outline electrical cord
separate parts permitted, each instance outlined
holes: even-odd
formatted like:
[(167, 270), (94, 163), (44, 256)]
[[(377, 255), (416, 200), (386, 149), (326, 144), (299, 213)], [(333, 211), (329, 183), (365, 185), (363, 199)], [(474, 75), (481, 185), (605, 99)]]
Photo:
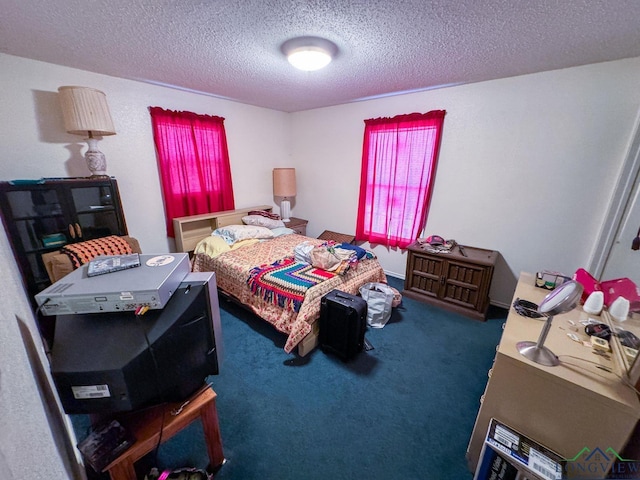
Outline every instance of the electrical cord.
[(40, 313), (43, 307), (48, 304), (51, 300), (51, 298), (49, 297), (45, 299), (45, 301), (40, 305), (39, 305), (35, 312), (36, 316)]
[[(134, 313), (136, 322), (144, 336), (148, 351), (150, 352), (151, 357), (154, 367), (154, 372), (155, 376), (157, 393), (159, 398), (163, 400), (162, 404), (167, 403), (168, 402), (164, 401), (159, 374), (159, 368), (155, 352), (151, 344), (146, 330), (142, 324), (142, 317), (149, 310), (149, 306), (141, 306), (136, 309)], [(163, 407), (159, 433), (153, 455), (155, 465), (158, 465), (158, 458), (159, 448), (161, 444), (166, 420), (166, 408)]]
[[(621, 381), (623, 385), (627, 386), (637, 394), (640, 395), (640, 391), (633, 385), (624, 377), (620, 375), (615, 372), (611, 368), (607, 367), (595, 362), (578, 357), (569, 355), (559, 355), (558, 358), (564, 364), (571, 365), (575, 367), (581, 368), (582, 366), (574, 363), (566, 362), (562, 361), (562, 358), (569, 358), (578, 360), (587, 363), (594, 365), (597, 368), (613, 375)], [(603, 378), (608, 378), (602, 375), (597, 372), (593, 371), (591, 372)]]
[[(50, 342), (48, 341), (43, 337), (42, 336), (42, 341), (47, 358), (51, 361), (51, 357), (50, 359), (52, 345), (49, 345)], [(47, 297), (44, 302), (40, 305), (38, 307), (35, 312), (35, 317), (37, 318), (41, 312), (43, 307), (48, 304), (51, 300), (51, 298)]]
[(538, 305), (534, 303), (527, 300), (521, 299), (519, 297), (514, 300), (512, 305), (516, 311), (519, 315), (524, 316), (531, 318), (540, 318), (544, 316), (537, 311)]
[[(158, 362), (153, 348), (148, 337), (146, 330), (142, 324), (142, 316), (148, 312), (149, 308), (147, 305), (143, 307), (139, 307), (134, 311), (136, 321), (144, 336), (147, 347), (151, 355), (154, 366), (157, 392), (158, 397), (162, 399), (162, 414), (158, 439), (153, 451), (153, 463), (158, 466), (158, 459), (159, 449), (161, 445), (166, 421), (167, 408), (163, 405), (168, 404), (162, 392), (159, 371)], [(198, 392), (178, 406), (170, 411), (170, 415), (175, 416), (179, 415), (190, 402), (191, 398), (195, 397), (208, 388), (212, 387), (212, 383), (205, 383)], [(199, 317), (196, 321), (200, 321), (203, 317)]]

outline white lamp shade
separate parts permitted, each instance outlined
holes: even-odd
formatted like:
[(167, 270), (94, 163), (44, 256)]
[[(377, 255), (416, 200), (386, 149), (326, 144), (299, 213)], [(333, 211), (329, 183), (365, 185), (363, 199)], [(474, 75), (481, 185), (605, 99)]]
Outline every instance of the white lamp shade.
[(292, 197), (296, 195), (296, 185), (295, 168), (273, 168), (273, 192), (275, 196), (282, 197)]
[(101, 91), (92, 88), (73, 86), (63, 86), (58, 89), (63, 116), (65, 129), (68, 133), (80, 135), (91, 135), (103, 136), (116, 134), (106, 99), (106, 95)]

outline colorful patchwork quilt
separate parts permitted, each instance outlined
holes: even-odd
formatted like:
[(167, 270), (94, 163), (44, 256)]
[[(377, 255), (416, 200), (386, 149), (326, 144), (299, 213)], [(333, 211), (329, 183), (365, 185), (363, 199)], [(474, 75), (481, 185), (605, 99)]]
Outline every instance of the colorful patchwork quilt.
[[(357, 296), (359, 287), (368, 282), (379, 282), (386, 283), (386, 276), (377, 258), (364, 258), (354, 265), (343, 275), (334, 275), (306, 289), (303, 300), (297, 311), (290, 307), (293, 300), (289, 302), (289, 308), (282, 307), (268, 295), (266, 300), (260, 295), (254, 294), (248, 284), (249, 274), (257, 267), (274, 264), (285, 258), (294, 257), (294, 248), (305, 241), (315, 246), (322, 245), (325, 241), (295, 234), (288, 234), (237, 248), (212, 257), (204, 253), (198, 253), (193, 256), (192, 271), (214, 271), (216, 275), (216, 284), (221, 291), (233, 297), (287, 336), (284, 352), (290, 353), (302, 339), (311, 332), (313, 324), (320, 315), (321, 298), (334, 288)], [(283, 283), (287, 275), (283, 272), (275, 273), (275, 269), (268, 280), (256, 285), (262, 288), (273, 288), (277, 281), (274, 279), (277, 275), (285, 275), (278, 281)], [(301, 293), (300, 289), (292, 289), (288, 291), (281, 285), (280, 295), (293, 297)]]
[(253, 293), (262, 297), (265, 301), (276, 304), (283, 308), (291, 309), (298, 312), (303, 302), (306, 291), (315, 285), (336, 275), (335, 273), (320, 269), (305, 263), (297, 261), (291, 256), (278, 261), (271, 265), (259, 266), (252, 269), (248, 278), (247, 284)]

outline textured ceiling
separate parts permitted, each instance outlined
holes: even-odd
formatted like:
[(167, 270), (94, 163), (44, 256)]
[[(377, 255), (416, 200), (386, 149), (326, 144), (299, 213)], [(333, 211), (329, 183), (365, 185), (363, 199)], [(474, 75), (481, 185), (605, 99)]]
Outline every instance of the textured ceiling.
[[(201, 0), (0, 0), (0, 52), (105, 74), (209, 94), (249, 104), (290, 112), (351, 102), (366, 98), (456, 84), (468, 83), (618, 59), (640, 56), (640, 0)], [(300, 72), (290, 66), (280, 51), (280, 45), (289, 38), (308, 35), (326, 37), (339, 47), (339, 54), (327, 68), (314, 72)]]

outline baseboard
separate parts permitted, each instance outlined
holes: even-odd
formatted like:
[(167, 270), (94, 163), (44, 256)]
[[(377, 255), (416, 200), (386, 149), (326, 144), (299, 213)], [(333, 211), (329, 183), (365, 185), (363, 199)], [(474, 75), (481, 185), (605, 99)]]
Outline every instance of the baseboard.
[[(385, 270), (385, 274), (389, 277), (392, 277), (401, 281), (404, 282), (406, 278), (406, 275), (401, 274), (394, 272), (392, 272)], [(511, 306), (510, 303), (506, 303), (497, 301), (490, 300), (490, 305), (504, 309), (509, 310)]]
[(494, 306), (508, 310), (510, 309), (511, 305), (508, 303), (501, 302), (497, 301), (490, 301), (490, 305)]
[(386, 270), (384, 270), (384, 272), (386, 275), (402, 281), (404, 282), (406, 278), (407, 277), (403, 274), (400, 274), (395, 272), (391, 272)]

